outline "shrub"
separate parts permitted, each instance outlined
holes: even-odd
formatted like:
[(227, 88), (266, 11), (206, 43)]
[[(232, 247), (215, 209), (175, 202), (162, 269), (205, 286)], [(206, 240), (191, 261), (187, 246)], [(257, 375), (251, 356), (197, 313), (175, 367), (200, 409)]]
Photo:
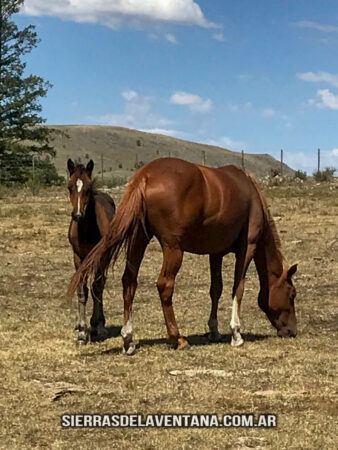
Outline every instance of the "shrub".
[(297, 180), (297, 178), (304, 181), (307, 179), (307, 174), (306, 172), (301, 170), (297, 170), (296, 172), (295, 170), (294, 176)]
[(105, 181), (104, 185), (105, 184), (108, 188), (111, 188), (125, 185), (127, 182), (127, 178), (119, 176), (111, 176), (113, 177)]
[(336, 168), (332, 167), (328, 167), (323, 170), (315, 171), (313, 174), (314, 179), (319, 182), (324, 182), (331, 181), (333, 178), (334, 174), (337, 170)]
[(142, 161), (138, 161), (140, 162), (134, 164), (134, 169), (137, 169), (135, 170), (142, 168), (140, 167), (144, 166), (145, 163), (141, 160)]
[(270, 177), (276, 177), (280, 175), (280, 170), (276, 168), (271, 168), (270, 171)]

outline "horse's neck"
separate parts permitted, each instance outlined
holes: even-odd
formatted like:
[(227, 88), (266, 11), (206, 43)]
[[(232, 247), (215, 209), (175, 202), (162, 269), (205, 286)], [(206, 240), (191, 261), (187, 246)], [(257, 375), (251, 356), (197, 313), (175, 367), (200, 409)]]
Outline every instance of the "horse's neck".
[(95, 200), (93, 194), (91, 194), (90, 198), (87, 205), (83, 219), (79, 222), (79, 231), (82, 232), (86, 233), (87, 230), (92, 227), (93, 224), (96, 224)]
[(282, 275), (283, 269), (283, 258), (278, 245), (275, 240), (273, 232), (267, 223), (263, 234), (257, 245), (255, 258), (255, 262), (260, 282), (260, 290), (259, 301), (266, 305), (268, 301), (270, 287), (274, 281)]

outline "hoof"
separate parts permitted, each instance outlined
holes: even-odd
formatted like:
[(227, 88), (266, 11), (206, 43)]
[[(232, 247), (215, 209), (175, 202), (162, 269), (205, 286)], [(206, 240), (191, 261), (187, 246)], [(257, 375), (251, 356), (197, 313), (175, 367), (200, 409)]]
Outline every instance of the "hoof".
[(76, 342), (78, 346), (82, 346), (87, 344), (88, 343), (88, 339), (87, 337), (83, 338), (85, 337), (78, 337)]
[(231, 340), (231, 345), (234, 347), (239, 347), (244, 345), (244, 341), (242, 337), (240, 335), (240, 337), (236, 339), (233, 336)]
[(177, 348), (177, 350), (188, 350), (190, 349), (190, 345), (187, 339), (185, 338), (179, 338)]
[(209, 332), (207, 336), (207, 337), (210, 342), (221, 342), (223, 338), (223, 336), (218, 332)]
[(77, 342), (78, 345), (83, 345), (87, 344), (87, 343), (89, 339), (89, 335), (87, 331), (82, 328), (82, 330), (78, 331)]
[(127, 356), (131, 356), (135, 354), (137, 350), (137, 343), (135, 342), (130, 342), (127, 349), (124, 346), (122, 351), (123, 355)]

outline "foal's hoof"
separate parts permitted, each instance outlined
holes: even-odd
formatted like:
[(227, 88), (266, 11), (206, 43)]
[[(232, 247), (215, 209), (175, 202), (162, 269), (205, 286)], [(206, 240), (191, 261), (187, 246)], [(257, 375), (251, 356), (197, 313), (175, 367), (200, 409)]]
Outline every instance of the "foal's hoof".
[(127, 356), (131, 356), (135, 354), (137, 350), (137, 343), (132, 341), (133, 342), (130, 342), (127, 349), (124, 346), (122, 351), (123, 355)]
[(88, 342), (88, 337), (87, 335), (85, 336), (80, 336), (78, 337), (76, 343), (77, 341), (77, 345), (82, 346), (87, 344)]
[(218, 331), (216, 332), (209, 332), (207, 336), (208, 340), (211, 342), (221, 342), (223, 338), (223, 337)]
[(236, 339), (233, 336), (231, 340), (231, 345), (234, 347), (239, 347), (244, 345), (244, 341), (242, 337), (241, 336)]

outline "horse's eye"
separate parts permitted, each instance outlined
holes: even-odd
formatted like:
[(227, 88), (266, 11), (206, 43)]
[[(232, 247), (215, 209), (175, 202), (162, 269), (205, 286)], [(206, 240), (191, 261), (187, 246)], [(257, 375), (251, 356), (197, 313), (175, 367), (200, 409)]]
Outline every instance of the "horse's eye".
[(70, 194), (71, 193), (73, 188), (71, 187), (73, 186), (68, 186), (68, 190)]

